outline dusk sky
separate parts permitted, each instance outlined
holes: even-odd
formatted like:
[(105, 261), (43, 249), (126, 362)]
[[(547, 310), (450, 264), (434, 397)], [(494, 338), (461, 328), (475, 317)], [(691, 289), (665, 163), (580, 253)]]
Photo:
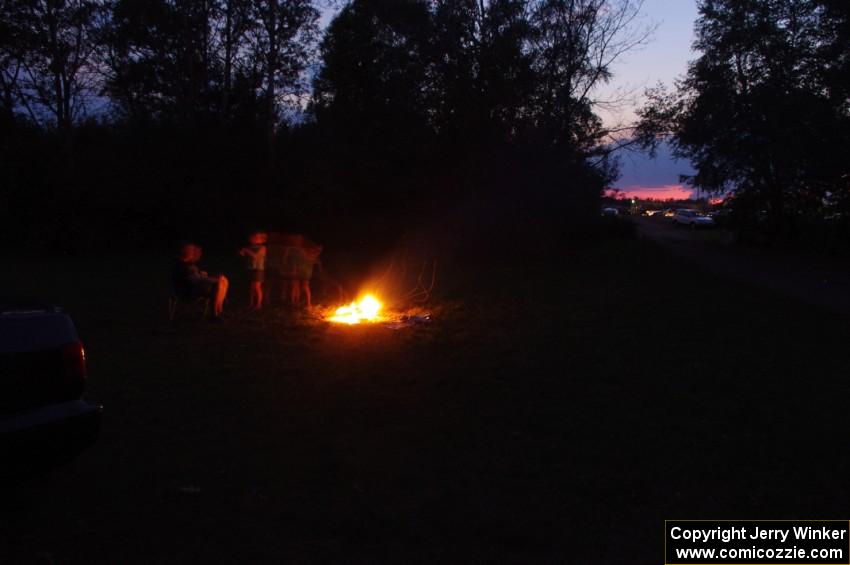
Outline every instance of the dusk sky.
[[(635, 98), (634, 103), (625, 105), (618, 114), (604, 113), (603, 117), (608, 124), (629, 123), (635, 119), (634, 108), (641, 103), (641, 95), (644, 90), (660, 82), (672, 87), (675, 79), (685, 73), (688, 61), (694, 59), (696, 55), (690, 50), (693, 39), (693, 25), (697, 15), (696, 0), (645, 0), (644, 7), (647, 23), (654, 22), (657, 28), (650, 42), (643, 48), (626, 54), (613, 68), (614, 79), (600, 91), (600, 97), (615, 96), (617, 92), (632, 92)], [(679, 175), (693, 173), (688, 162), (672, 160), (666, 148), (662, 148), (656, 159), (650, 159), (642, 153), (628, 152), (621, 155), (621, 177), (613, 186), (633, 195), (660, 198), (673, 198), (689, 197), (692, 191), (679, 183)]]

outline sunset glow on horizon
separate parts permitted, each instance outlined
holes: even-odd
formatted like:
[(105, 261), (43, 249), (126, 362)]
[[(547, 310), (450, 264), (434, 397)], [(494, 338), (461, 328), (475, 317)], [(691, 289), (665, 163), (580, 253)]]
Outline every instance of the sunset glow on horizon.
[(648, 187), (634, 186), (619, 188), (621, 194), (626, 198), (632, 198), (665, 200), (669, 199), (680, 200), (691, 199), (694, 195), (693, 190), (680, 184), (673, 184), (664, 186), (652, 187)]

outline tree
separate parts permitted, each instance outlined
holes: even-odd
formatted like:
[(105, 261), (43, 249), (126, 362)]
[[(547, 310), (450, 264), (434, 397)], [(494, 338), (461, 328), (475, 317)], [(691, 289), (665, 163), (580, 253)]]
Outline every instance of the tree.
[(426, 126), (428, 109), (428, 43), (430, 24), (427, 3), (422, 0), (356, 0), (344, 7), (331, 24), (321, 45), (323, 66), (314, 83), (313, 109), (319, 119), (337, 130), (344, 137), (352, 136), (378, 145), (393, 144)]
[(339, 184), (349, 187), (339, 196), (356, 198), (373, 206), (393, 206), (409, 197), (413, 187), (421, 181), (422, 164), (431, 160), (433, 134), (429, 122), (429, 42), (431, 23), (427, 2), (423, 0), (356, 0), (344, 6), (331, 23), (321, 44), (322, 67), (315, 80), (311, 109), (321, 133), (322, 151)]
[(445, 138), (455, 138), (468, 149), (477, 145), (512, 141), (529, 125), (529, 102), (533, 96), (535, 86), (530, 45), (533, 31), (528, 20), (528, 2), (524, 0), (495, 0), (489, 1), (437, 1), (433, 16), (433, 31), (430, 43), (430, 68), (431, 124)]
[(605, 130), (595, 112), (595, 89), (610, 77), (610, 64), (624, 52), (646, 40), (651, 28), (637, 26), (642, 2), (638, 0), (353, 0), (346, 4), (331, 24), (322, 43), (323, 66), (315, 82), (312, 109), (319, 126), (332, 140), (345, 139), (356, 167), (377, 160), (382, 171), (421, 170), (428, 176), (443, 170), (445, 178), (431, 184), (507, 191), (531, 177), (536, 191), (552, 196), (585, 191), (588, 210), (615, 171), (601, 146)]
[(115, 0), (111, 7), (111, 25), (104, 39), (108, 71), (107, 92), (116, 103), (121, 114), (128, 117), (200, 124), (237, 122), (263, 123), (271, 145), (285, 97), (303, 93), (302, 75), (312, 60), (312, 47), (316, 41), (318, 13), (309, 0)]
[(850, 218), (850, 161), (847, 154), (847, 149), (850, 145), (850, 3), (834, 0), (819, 0), (818, 3), (822, 9), (819, 28), (821, 34), (817, 65), (820, 70), (820, 80), (827, 97), (833, 123), (830, 132), (830, 144), (824, 156), (829, 162), (824, 164), (822, 172), (827, 182), (827, 207), (832, 208), (829, 212), (833, 217)]
[(101, 12), (99, 3), (92, 0), (8, 0), (3, 3), (0, 19), (4, 39), (0, 48), (0, 85), (3, 91), (3, 112), (8, 120), (14, 113), (22, 112), (35, 123), (53, 127), (64, 135), (70, 130), (75, 122), (88, 113), (93, 111), (100, 83), (96, 65), (96, 49), (95, 32)]
[(705, 0), (700, 3), (695, 47), (700, 53), (673, 94), (660, 89), (651, 90), (638, 132), (646, 146), (652, 146), (667, 133), (672, 134), (676, 156), (691, 159), (698, 173), (687, 180), (695, 187), (711, 192), (735, 192), (740, 213), (753, 221), (762, 210), (766, 213), (773, 232), (793, 231), (803, 217), (821, 215), (825, 198), (836, 192), (847, 193), (846, 180), (841, 187), (841, 175), (846, 173), (846, 127), (836, 127), (836, 122), (847, 124), (846, 94), (832, 77), (837, 65), (824, 65), (824, 58), (835, 56), (836, 37), (829, 38), (822, 26), (826, 14), (823, 3), (810, 0)]
[(234, 67), (239, 68), (239, 62), (244, 56), (243, 47), (246, 36), (252, 28), (251, 5), (247, 0), (225, 0), (219, 7), (218, 27), (217, 31), (220, 37), (222, 79), (220, 87), (221, 93), (219, 112), (221, 120), (226, 122), (229, 118), (231, 109), (231, 99), (234, 88)]
[(18, 85), (22, 74), (23, 56), (22, 49), (23, 45), (22, 30), (17, 24), (17, 15), (11, 2), (3, 2), (0, 6), (0, 120), (5, 129), (11, 126), (14, 121), (18, 102)]
[(266, 136), (270, 155), (273, 151), (275, 134), (280, 119), (279, 110), (282, 96), (288, 97), (300, 95), (306, 89), (300, 80), (312, 57), (312, 49), (318, 34), (317, 22), (319, 14), (310, 0), (255, 0), (255, 17), (258, 25), (256, 29), (255, 44), (264, 66), (264, 86)]
[(539, 124), (549, 130), (555, 143), (588, 149), (598, 145), (604, 131), (601, 122), (594, 112), (596, 102), (593, 97), (597, 88), (611, 79), (611, 65), (626, 52), (646, 42), (654, 29), (651, 25), (638, 25), (644, 0), (540, 0), (533, 5), (532, 20), (538, 32), (535, 42), (535, 69), (540, 83), (535, 101), (535, 117)]
[(185, 122), (196, 120), (210, 112), (209, 103), (214, 99), (210, 94), (212, 69), (208, 67), (211, 47), (209, 39), (210, 11), (206, 0), (177, 2), (166, 0), (115, 0), (111, 5), (111, 22), (103, 37), (107, 76), (106, 90), (121, 116), (138, 121), (153, 120)]

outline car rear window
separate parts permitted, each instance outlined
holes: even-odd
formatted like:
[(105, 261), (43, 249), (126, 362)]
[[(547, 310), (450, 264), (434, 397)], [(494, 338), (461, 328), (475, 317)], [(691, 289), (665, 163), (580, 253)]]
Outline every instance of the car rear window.
[(28, 313), (17, 311), (0, 313), (0, 354), (17, 353), (55, 348), (68, 343), (78, 341), (77, 332), (69, 316), (63, 313), (42, 313), (38, 312)]

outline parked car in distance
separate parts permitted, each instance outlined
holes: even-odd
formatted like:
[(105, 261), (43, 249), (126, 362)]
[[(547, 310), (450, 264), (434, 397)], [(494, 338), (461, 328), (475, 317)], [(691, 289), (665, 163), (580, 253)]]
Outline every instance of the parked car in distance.
[(614, 217), (619, 216), (620, 213), (618, 209), (614, 207), (606, 207), (602, 209), (602, 216), (609, 217)]
[(732, 211), (728, 208), (722, 208), (712, 211), (707, 215), (714, 220), (715, 226), (723, 227), (731, 224), (732, 218)]
[(17, 475), (40, 471), (67, 462), (95, 441), (100, 431), (102, 406), (85, 401), (83, 397), (87, 376), (85, 352), (71, 318), (62, 308), (51, 306), (0, 306), (0, 476)]
[(656, 216), (660, 214), (663, 214), (663, 210), (648, 209), (644, 211), (643, 215), (647, 217), (651, 217)]
[(674, 217), (676, 210), (671, 208), (672, 209), (667, 209), (663, 211), (663, 217), (670, 219)]
[(673, 216), (672, 220), (675, 225), (684, 225), (692, 227), (713, 227), (715, 224), (713, 219), (707, 216), (702, 215), (698, 211), (690, 209), (678, 209)]

